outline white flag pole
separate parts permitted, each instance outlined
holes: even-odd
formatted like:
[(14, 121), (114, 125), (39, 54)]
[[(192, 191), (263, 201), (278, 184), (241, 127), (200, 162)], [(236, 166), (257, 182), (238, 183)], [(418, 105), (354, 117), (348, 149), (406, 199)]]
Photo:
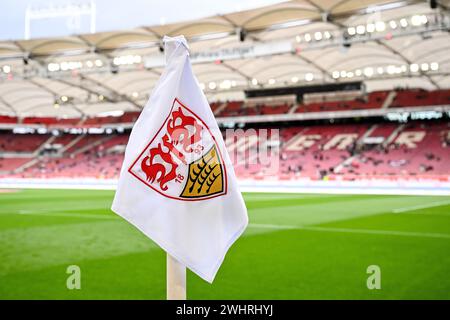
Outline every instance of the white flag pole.
[(186, 267), (168, 253), (167, 254), (167, 300), (186, 300)]

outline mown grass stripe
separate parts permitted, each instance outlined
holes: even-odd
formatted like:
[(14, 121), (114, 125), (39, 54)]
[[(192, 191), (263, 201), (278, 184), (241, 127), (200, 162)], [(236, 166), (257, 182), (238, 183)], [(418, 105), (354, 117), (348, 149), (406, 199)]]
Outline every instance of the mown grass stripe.
[(362, 229), (344, 228), (323, 227), (305, 226), (293, 226), (285, 225), (263, 224), (250, 224), (249, 227), (260, 228), (274, 229), (281, 230), (287, 230), (291, 229), (311, 231), (328, 232), (348, 233), (369, 234), (381, 235), (396, 236), (416, 237), (433, 238), (446, 239), (450, 239), (450, 234), (434, 233), (412, 232), (401, 231), (385, 230)]
[(406, 207), (394, 209), (391, 211), (394, 213), (400, 213), (413, 211), (430, 208), (448, 205), (450, 204), (450, 201), (446, 201), (434, 202), (427, 204)]

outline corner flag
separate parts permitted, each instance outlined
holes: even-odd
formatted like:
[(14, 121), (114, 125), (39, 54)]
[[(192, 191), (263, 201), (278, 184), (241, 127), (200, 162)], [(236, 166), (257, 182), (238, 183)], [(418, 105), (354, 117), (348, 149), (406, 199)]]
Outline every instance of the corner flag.
[(172, 38), (164, 37), (166, 63), (166, 67), (154, 89), (150, 98), (134, 126), (129, 139), (115, 197), (112, 206), (112, 210), (127, 220), (154, 241), (170, 255), (208, 282), (212, 282), (229, 248), (245, 229), (248, 223), (247, 211), (237, 184), (236, 178), (219, 129), (209, 105), (193, 73), (190, 61), (187, 42), (183, 36)]

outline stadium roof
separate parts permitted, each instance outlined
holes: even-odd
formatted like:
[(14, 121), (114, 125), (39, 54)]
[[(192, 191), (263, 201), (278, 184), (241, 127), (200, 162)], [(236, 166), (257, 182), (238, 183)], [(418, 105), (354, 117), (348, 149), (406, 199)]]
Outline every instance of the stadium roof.
[(369, 91), (399, 87), (412, 87), (435, 89), (450, 87), (450, 33), (449, 0), (438, 1), (436, 9), (432, 9), (429, 2), (421, 1), (337, 0), (299, 0), (286, 2), (266, 7), (193, 21), (128, 30), (43, 39), (8, 41), (0, 42), (0, 113), (20, 116), (46, 116), (69, 117), (94, 116), (141, 109), (163, 68), (161, 40), (164, 35), (185, 35), (189, 41), (194, 70), (210, 99), (243, 99), (243, 89), (251, 88), (304, 85), (362, 80)]

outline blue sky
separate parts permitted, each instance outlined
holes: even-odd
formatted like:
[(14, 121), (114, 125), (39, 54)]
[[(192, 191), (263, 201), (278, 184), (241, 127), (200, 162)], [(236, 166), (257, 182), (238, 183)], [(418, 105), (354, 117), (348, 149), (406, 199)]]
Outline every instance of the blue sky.
[[(175, 0), (94, 0), (97, 9), (96, 18), (96, 31), (104, 31), (125, 29), (148, 25), (146, 26), (189, 20), (220, 14), (249, 9), (280, 2), (280, 0), (221, 0), (217, 1), (205, 0), (189, 0), (185, 1)], [(28, 6), (40, 7), (52, 4), (57, 6), (72, 3), (86, 3), (90, 0), (0, 0), (0, 40), (15, 40), (24, 38), (25, 30), (25, 13)], [(63, 18), (52, 18), (44, 20), (36, 20), (31, 23), (31, 38), (68, 35), (68, 34), (89, 32), (89, 19), (85, 17), (78, 20)]]

